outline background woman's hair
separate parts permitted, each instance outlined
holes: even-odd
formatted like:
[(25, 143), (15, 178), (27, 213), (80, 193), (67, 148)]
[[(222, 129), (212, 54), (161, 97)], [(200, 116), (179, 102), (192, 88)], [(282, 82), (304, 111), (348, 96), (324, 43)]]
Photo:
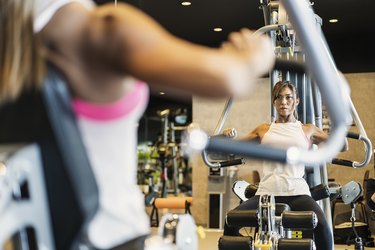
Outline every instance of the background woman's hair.
[(0, 105), (6, 102), (15, 100), (23, 90), (41, 87), (42, 79), (44, 72), (44, 61), (39, 51), (40, 45), (38, 36), (34, 34), (33, 30), (34, 10), (34, 0), (0, 0), (0, 89)]
[[(296, 101), (298, 97), (298, 94), (297, 87), (289, 81), (279, 81), (274, 85), (272, 93), (272, 103), (274, 103), (282, 89), (286, 88), (286, 87), (290, 89), (294, 94), (295, 96), (294, 100)], [(295, 106), (294, 115), (297, 120), (298, 120), (298, 116), (297, 109)], [(295, 104), (297, 102), (294, 102), (294, 106)]]

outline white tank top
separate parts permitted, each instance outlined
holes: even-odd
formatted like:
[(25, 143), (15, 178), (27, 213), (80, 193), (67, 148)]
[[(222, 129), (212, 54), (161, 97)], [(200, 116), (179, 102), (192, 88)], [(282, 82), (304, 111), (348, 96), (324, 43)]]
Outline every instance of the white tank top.
[(137, 184), (137, 140), (138, 122), (147, 105), (149, 92), (146, 84), (138, 82), (132, 91), (121, 99), (111, 104), (100, 105), (86, 102), (75, 98), (72, 104), (77, 117), (79, 127), (99, 190), (99, 208), (88, 229), (88, 236), (91, 243), (97, 248), (108, 249), (140, 236), (149, 234), (150, 229), (148, 216), (145, 211), (144, 197)]
[[(309, 186), (303, 177), (305, 173), (305, 168), (303, 164), (296, 165), (277, 163), (279, 162), (263, 162), (263, 177), (258, 187), (257, 195), (269, 194), (273, 194), (276, 196), (310, 195)], [(262, 139), (261, 144), (268, 145), (279, 148), (285, 149), (292, 146), (307, 150), (311, 145), (302, 128), (302, 123), (298, 121), (291, 123), (271, 123), (270, 127)]]
[(95, 4), (92, 0), (36, 0), (35, 3), (35, 7), (34, 28), (34, 33), (37, 33), (41, 31), (47, 24), (58, 10), (65, 5), (70, 3), (77, 2), (88, 8), (92, 8), (96, 5)]

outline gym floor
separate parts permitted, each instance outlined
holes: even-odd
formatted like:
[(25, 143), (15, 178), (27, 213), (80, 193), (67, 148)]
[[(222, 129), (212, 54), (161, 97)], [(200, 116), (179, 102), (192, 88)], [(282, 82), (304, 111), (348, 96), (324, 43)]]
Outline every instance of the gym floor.
[[(203, 228), (203, 233), (204, 231), (203, 237), (198, 237), (198, 249), (201, 250), (217, 250), (218, 239), (223, 235), (223, 231), (218, 229), (211, 229)], [(353, 245), (349, 246), (345, 245), (335, 245), (335, 250), (348, 250), (355, 249)], [(375, 221), (372, 215), (369, 219), (369, 223), (371, 231), (371, 232), (375, 232)], [(164, 211), (160, 211), (159, 218), (161, 218), (163, 214), (170, 212), (175, 212), (173, 211), (169, 211), (165, 208)], [(157, 234), (158, 227), (152, 227), (152, 231), (151, 229), (152, 234)], [(375, 250), (375, 247), (365, 247), (365, 250)], [(373, 233), (372, 237), (375, 238), (375, 236)]]
[[(198, 249), (201, 250), (217, 250), (217, 244), (218, 240), (222, 235), (223, 234), (222, 230), (208, 229), (204, 229), (205, 235), (205, 237), (203, 238), (198, 237), (199, 245)], [(349, 246), (345, 245), (335, 245), (335, 250), (350, 250), (354, 249), (354, 245)], [(152, 229), (152, 233), (156, 233), (157, 232), (157, 228), (153, 227)], [(366, 250), (375, 250), (375, 248), (373, 248), (365, 247)]]
[[(199, 238), (198, 236), (198, 249), (201, 250), (217, 250), (217, 243), (219, 238), (223, 235), (223, 231), (221, 230), (210, 229), (206, 229), (204, 230), (205, 234), (205, 238)], [(354, 249), (354, 246), (340, 245), (335, 245), (335, 250), (349, 250)], [(375, 250), (375, 248), (371, 247), (365, 247), (366, 250)], [(152, 228), (152, 233), (156, 233), (157, 232), (157, 228)]]

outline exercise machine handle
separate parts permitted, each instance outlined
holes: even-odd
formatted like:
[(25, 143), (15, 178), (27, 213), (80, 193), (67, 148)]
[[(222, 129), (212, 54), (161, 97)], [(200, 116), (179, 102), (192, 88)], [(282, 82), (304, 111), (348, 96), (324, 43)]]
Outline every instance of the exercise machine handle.
[(242, 158), (241, 159), (237, 159), (225, 161), (219, 162), (221, 168), (222, 167), (227, 167), (237, 165), (242, 165), (244, 162)]
[(359, 140), (361, 136), (359, 136), (361, 135), (353, 132), (348, 131), (350, 132), (347, 133), (347, 138), (355, 139)]
[[(207, 167), (213, 168), (217, 168), (233, 166), (245, 164), (243, 158), (230, 160), (229, 161), (213, 162), (209, 160), (208, 154), (206, 150), (202, 150), (202, 158)], [(223, 127), (228, 115), (233, 102), (233, 98), (230, 97), (227, 101), (226, 103), (223, 111), (217, 125), (216, 126), (215, 131), (213, 137), (223, 137), (221, 134)]]
[(334, 158), (331, 163), (333, 164), (345, 166), (355, 168), (362, 167), (368, 165), (370, 161), (372, 156), (372, 151), (371, 153), (372, 148), (372, 144), (370, 140), (366, 137), (356, 133), (351, 132), (347, 132), (347, 137), (352, 139), (361, 140), (365, 145), (365, 159), (361, 162), (354, 161), (342, 159)]
[(257, 159), (265, 159), (273, 161), (283, 161), (283, 162), (287, 161), (287, 151), (280, 149), (272, 148), (268, 146), (260, 145), (252, 142), (238, 141), (226, 138), (214, 137), (210, 137), (207, 142), (206, 150), (211, 151), (216, 151), (229, 154), (234, 152), (238, 155), (246, 156)]
[(342, 159), (334, 158), (331, 163), (337, 165), (352, 167), (353, 167), (353, 165), (354, 161)]
[(240, 165), (244, 164), (244, 162), (243, 158), (230, 160), (226, 161), (212, 162), (208, 159), (208, 156), (206, 150), (203, 150), (202, 154), (202, 158), (204, 162), (208, 167), (213, 168), (217, 168), (233, 166)]

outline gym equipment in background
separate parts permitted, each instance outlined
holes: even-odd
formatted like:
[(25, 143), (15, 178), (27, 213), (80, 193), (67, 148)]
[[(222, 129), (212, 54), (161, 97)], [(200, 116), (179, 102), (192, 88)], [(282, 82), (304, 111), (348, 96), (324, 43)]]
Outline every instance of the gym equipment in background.
[(159, 213), (158, 209), (164, 209), (162, 208), (173, 209), (184, 209), (185, 214), (191, 214), (190, 206), (191, 207), (192, 206), (193, 198), (191, 197), (169, 197), (167, 198), (156, 198), (153, 203), (153, 207), (150, 216), (150, 222), (151, 226), (156, 227), (160, 226), (159, 225)]

